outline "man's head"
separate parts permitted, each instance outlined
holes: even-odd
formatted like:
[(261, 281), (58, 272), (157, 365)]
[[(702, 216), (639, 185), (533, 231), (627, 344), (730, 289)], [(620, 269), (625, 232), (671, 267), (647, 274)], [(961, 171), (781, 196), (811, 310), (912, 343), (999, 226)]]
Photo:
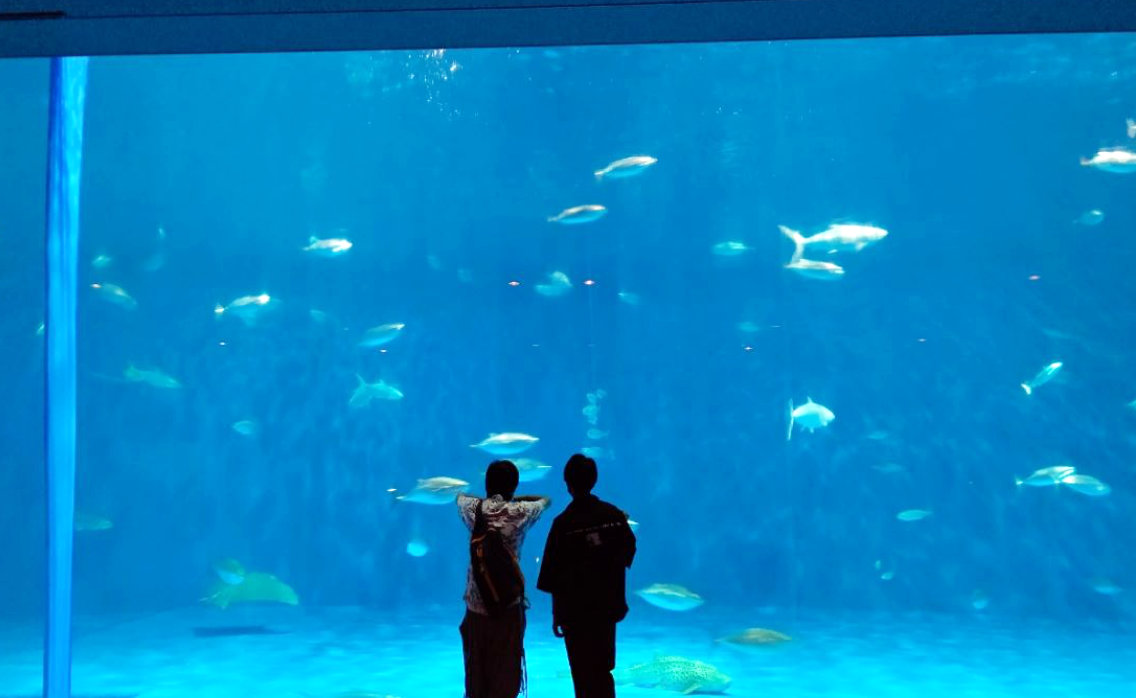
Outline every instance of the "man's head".
[(564, 479), (570, 493), (573, 497), (586, 495), (590, 493), (597, 481), (598, 476), (596, 462), (592, 458), (579, 454), (574, 454), (568, 460), (564, 469)]
[(506, 500), (513, 499), (519, 480), (519, 473), (514, 463), (508, 460), (498, 460), (491, 463), (486, 471), (485, 482), (487, 496), (501, 495)]

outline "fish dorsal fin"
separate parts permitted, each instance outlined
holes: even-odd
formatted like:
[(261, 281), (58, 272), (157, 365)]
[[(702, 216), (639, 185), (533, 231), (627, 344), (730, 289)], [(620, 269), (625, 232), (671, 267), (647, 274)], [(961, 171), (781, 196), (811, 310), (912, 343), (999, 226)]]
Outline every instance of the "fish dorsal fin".
[(814, 404), (810, 397), (807, 397), (807, 400), (806, 404)]
[(368, 385), (366, 381), (361, 375), (357, 373), (356, 376), (360, 387), (366, 386)]

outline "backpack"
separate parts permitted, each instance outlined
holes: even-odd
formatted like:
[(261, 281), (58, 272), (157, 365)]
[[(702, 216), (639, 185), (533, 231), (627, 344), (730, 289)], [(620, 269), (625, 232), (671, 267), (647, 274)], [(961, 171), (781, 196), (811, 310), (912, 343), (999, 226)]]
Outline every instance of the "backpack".
[(500, 532), (488, 526), (484, 518), (484, 499), (478, 506), (470, 542), (470, 556), (472, 575), (484, 605), (490, 616), (497, 616), (524, 600), (524, 578), (517, 560), (509, 550)]

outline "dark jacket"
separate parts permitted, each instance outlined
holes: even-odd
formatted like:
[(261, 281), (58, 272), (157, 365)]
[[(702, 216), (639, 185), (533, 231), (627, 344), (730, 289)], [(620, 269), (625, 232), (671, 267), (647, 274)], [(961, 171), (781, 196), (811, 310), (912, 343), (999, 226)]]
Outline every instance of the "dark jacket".
[(623, 619), (627, 612), (625, 576), (636, 552), (636, 539), (629, 526), (626, 514), (616, 507), (589, 494), (575, 499), (554, 520), (547, 540), (537, 584), (538, 589), (552, 594), (554, 619), (557, 624), (567, 626), (578, 623), (605, 622), (615, 623)]

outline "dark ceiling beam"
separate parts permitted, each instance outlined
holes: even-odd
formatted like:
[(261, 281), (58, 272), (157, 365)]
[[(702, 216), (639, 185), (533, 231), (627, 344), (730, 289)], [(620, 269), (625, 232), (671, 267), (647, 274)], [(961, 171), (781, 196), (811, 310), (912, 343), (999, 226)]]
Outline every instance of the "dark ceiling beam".
[(1136, 31), (1136, 0), (673, 0), (666, 2), (624, 0), (388, 0), (37, 0), (0, 0), (0, 56), (21, 56), (204, 53), (566, 45), (909, 36)]

